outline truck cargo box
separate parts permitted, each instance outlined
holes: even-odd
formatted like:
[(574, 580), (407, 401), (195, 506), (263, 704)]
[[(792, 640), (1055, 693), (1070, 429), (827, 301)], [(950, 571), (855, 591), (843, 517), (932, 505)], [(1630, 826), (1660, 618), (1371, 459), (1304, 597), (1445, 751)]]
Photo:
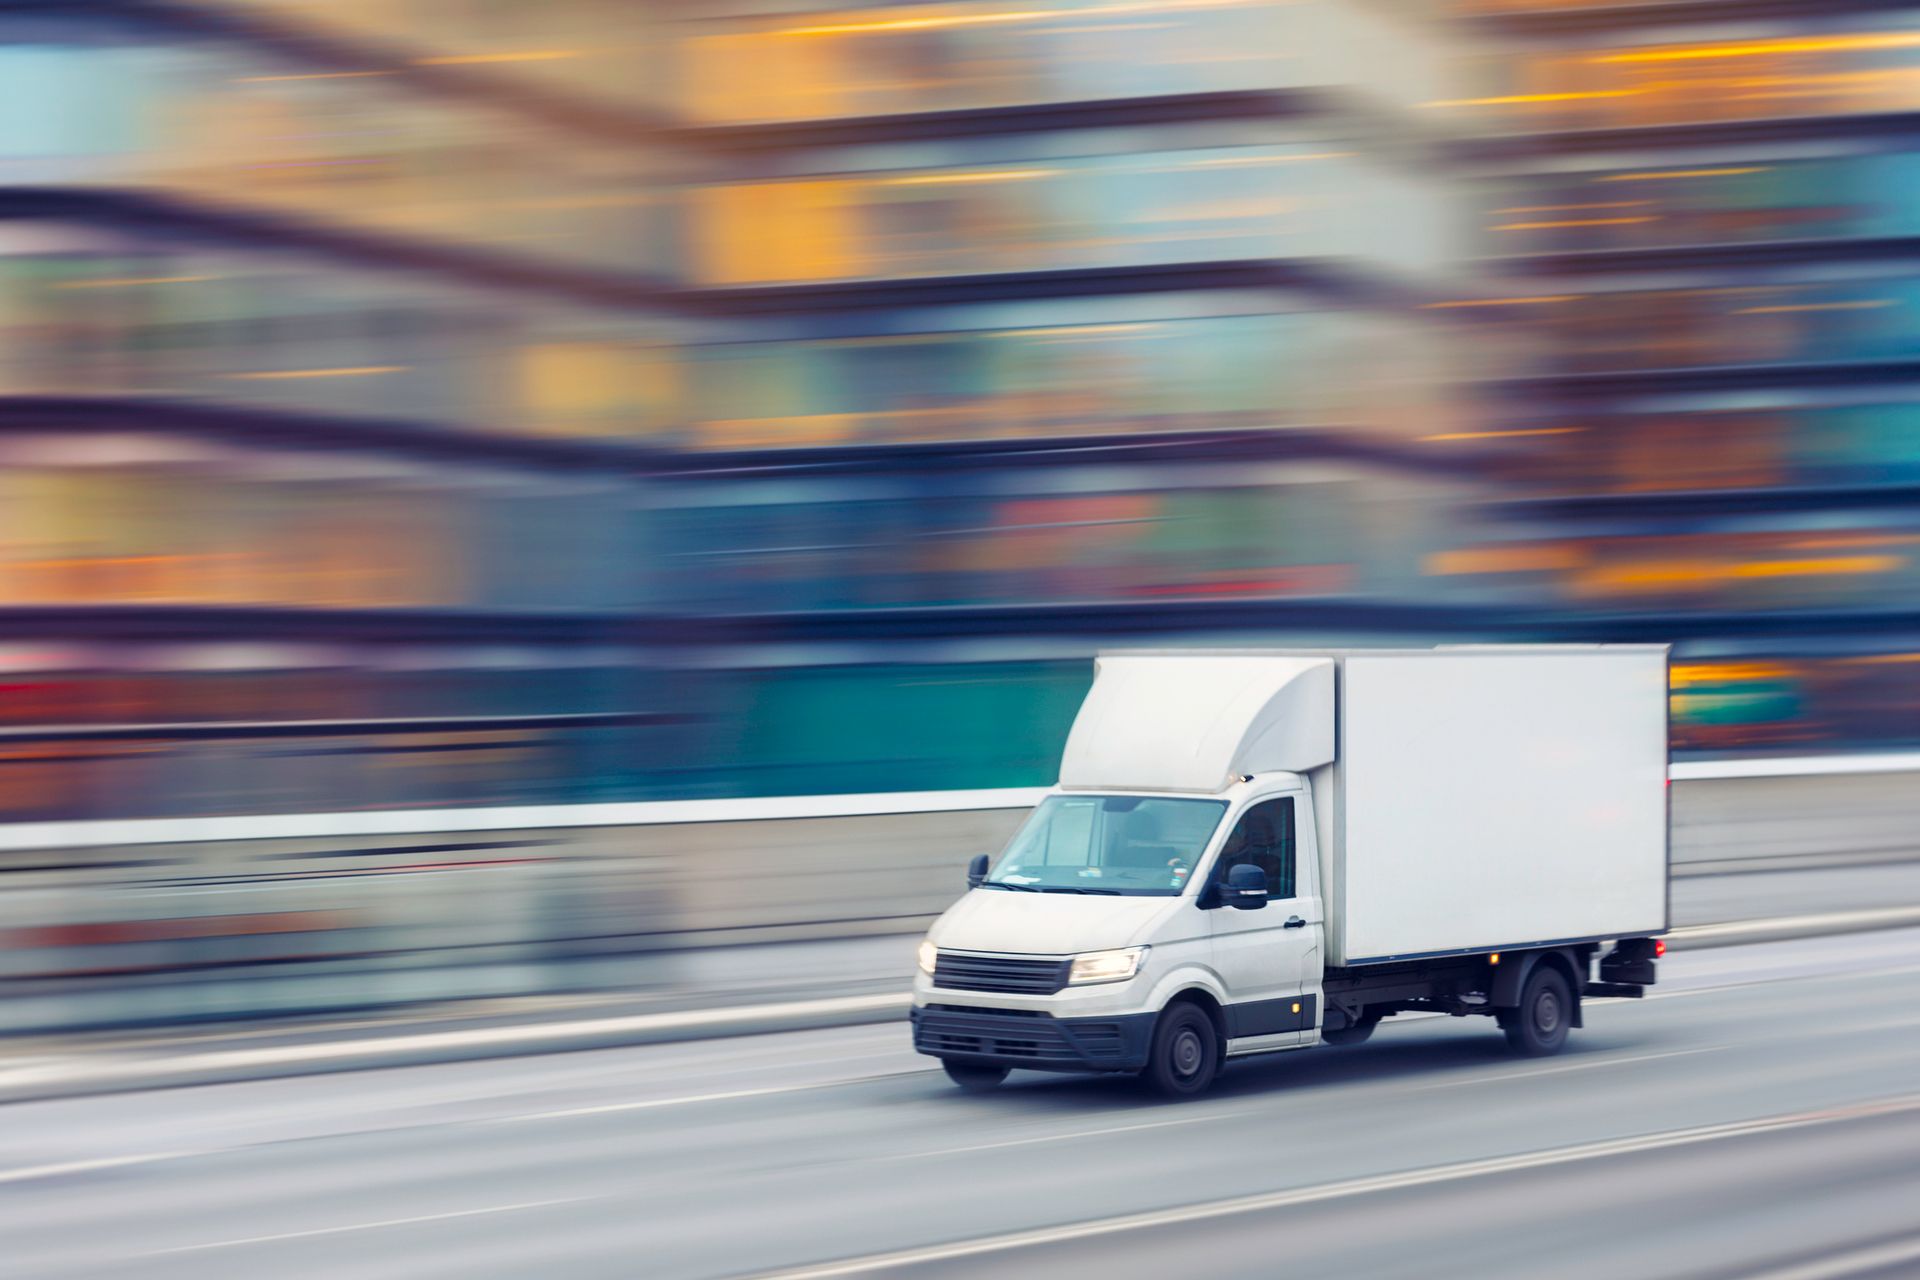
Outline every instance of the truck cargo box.
[(1505, 646), (1495, 649), (1138, 652), (1106, 655), (1063, 757), (1062, 788), (1211, 792), (1248, 773), (1304, 772), (1313, 784), (1329, 967), (1664, 932), (1667, 925), (1667, 654), (1660, 646)]

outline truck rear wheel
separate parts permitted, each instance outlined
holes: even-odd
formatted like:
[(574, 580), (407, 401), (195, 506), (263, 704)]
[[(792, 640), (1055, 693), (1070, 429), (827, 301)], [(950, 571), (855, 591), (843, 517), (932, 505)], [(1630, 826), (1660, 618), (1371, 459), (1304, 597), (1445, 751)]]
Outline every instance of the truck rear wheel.
[(1556, 966), (1538, 964), (1525, 982), (1518, 1007), (1500, 1012), (1499, 1019), (1511, 1049), (1525, 1056), (1545, 1056), (1558, 1052), (1565, 1044), (1574, 1013), (1574, 998), (1568, 981)]
[(972, 1093), (986, 1092), (993, 1089), (1003, 1082), (1009, 1073), (1009, 1068), (987, 1064), (968, 1063), (942, 1058), (942, 1066), (951, 1080), (964, 1091)]
[(1213, 1023), (1202, 1010), (1188, 1002), (1169, 1007), (1157, 1020), (1147, 1066), (1142, 1077), (1161, 1095), (1177, 1099), (1197, 1096), (1210, 1086), (1219, 1069), (1220, 1047)]

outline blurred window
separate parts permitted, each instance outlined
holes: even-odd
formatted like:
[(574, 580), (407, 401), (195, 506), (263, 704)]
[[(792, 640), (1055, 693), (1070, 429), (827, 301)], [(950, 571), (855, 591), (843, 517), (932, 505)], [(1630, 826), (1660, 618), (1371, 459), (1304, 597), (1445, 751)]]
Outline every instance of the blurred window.
[(1227, 806), (1221, 801), (1110, 796), (1050, 796), (1035, 810), (990, 874), (987, 883), (1057, 892), (1088, 892), (1135, 896), (1174, 896), (1180, 892)]
[(1265, 876), (1269, 898), (1278, 901), (1294, 898), (1295, 894), (1296, 837), (1293, 797), (1283, 797), (1254, 804), (1241, 815), (1223, 846), (1210, 880), (1223, 885), (1234, 866), (1249, 864), (1259, 867)]

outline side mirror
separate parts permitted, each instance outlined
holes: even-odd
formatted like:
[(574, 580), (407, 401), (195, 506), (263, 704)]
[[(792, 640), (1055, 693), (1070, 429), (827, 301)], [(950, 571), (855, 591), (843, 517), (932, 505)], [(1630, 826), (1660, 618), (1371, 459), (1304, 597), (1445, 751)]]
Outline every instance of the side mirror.
[(967, 868), (967, 882), (969, 889), (978, 887), (986, 880), (989, 863), (988, 854), (979, 854), (972, 858)]
[(1244, 910), (1263, 909), (1268, 903), (1265, 872), (1255, 864), (1239, 864), (1230, 868), (1218, 898), (1222, 904)]

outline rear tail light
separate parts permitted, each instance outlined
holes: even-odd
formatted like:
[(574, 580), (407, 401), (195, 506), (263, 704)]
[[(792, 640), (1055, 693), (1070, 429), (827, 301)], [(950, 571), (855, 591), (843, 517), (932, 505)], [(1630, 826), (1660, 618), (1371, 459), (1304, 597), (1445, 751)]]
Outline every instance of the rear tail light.
[(1653, 953), (1656, 959), (1662, 957), (1666, 954), (1667, 946), (1666, 941), (1663, 939), (1654, 939)]

